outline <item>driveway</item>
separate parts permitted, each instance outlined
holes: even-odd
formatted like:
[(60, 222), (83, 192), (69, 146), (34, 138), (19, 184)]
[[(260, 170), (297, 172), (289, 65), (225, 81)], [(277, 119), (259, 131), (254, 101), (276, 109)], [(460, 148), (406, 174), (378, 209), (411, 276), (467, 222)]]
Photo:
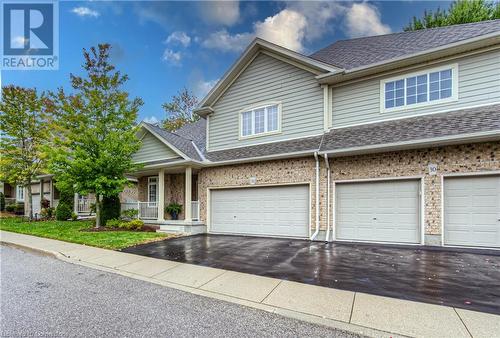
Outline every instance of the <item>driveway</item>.
[(242, 272), (334, 288), (462, 308), (492, 313), (500, 314), (500, 252), (492, 251), (419, 248), (404, 246), (311, 242), (307, 241), (239, 236), (209, 235), (197, 235), (166, 240), (127, 248), (121, 251), (130, 253), (217, 268)]

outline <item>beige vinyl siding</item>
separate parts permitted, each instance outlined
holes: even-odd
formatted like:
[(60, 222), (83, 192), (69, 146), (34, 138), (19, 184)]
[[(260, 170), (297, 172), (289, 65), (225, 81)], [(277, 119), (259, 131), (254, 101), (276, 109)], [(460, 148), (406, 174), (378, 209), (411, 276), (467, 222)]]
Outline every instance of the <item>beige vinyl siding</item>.
[[(213, 107), (215, 112), (210, 116), (209, 133), (209, 150), (214, 150), (255, 144), (320, 134), (323, 130), (323, 91), (311, 73), (265, 54), (259, 54), (216, 103)], [(281, 133), (241, 140), (239, 138), (239, 115), (241, 110), (256, 104), (280, 101), (282, 105)]]
[(143, 138), (141, 147), (138, 152), (134, 154), (133, 159), (136, 162), (146, 162), (159, 160), (166, 159), (178, 158), (180, 156), (171, 149), (161, 141), (155, 136), (148, 132), (147, 131)]
[[(343, 86), (333, 88), (333, 100), (332, 119), (334, 128), (377, 121), (382, 120), (463, 108), (477, 105), (500, 102), (500, 49), (471, 56), (464, 57), (457, 60), (446, 62), (428, 67), (432, 68), (450, 64), (458, 64), (458, 101), (407, 109), (391, 112), (381, 112), (380, 107), (381, 96), (380, 91), (380, 81), (386, 78), (394, 77), (399, 74), (393, 74)], [(398, 73), (404, 76), (405, 73), (410, 73), (416, 70)], [(425, 70), (425, 67), (418, 70)]]

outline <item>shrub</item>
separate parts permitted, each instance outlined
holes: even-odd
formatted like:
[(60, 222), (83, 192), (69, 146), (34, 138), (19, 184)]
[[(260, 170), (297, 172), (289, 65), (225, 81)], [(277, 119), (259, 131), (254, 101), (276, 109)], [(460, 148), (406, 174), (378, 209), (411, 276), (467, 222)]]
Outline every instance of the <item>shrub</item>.
[(116, 219), (109, 219), (111, 220), (107, 220), (106, 225), (107, 227), (111, 227), (116, 228), (120, 227), (121, 223), (124, 223), (120, 220)]
[(74, 209), (74, 193), (71, 191), (61, 191), (60, 193), (60, 197), (59, 202), (56, 208), (55, 215), (56, 219), (58, 220), (62, 220), (64, 221), (69, 219), (72, 218), (72, 214)]
[(41, 207), (44, 208), (45, 208), (45, 209), (50, 207), (50, 203), (49, 200), (48, 200), (44, 198), (43, 198), (41, 202)]
[(111, 197), (104, 197), (102, 201), (102, 207), (100, 216), (101, 224), (105, 225), (108, 219), (109, 220), (114, 219), (118, 219), (120, 216), (121, 207), (120, 203), (119, 196), (113, 196)]
[(24, 213), (24, 203), (17, 203), (15, 206), (15, 210), (14, 210), (17, 215), (23, 215)]
[(78, 215), (74, 212), (72, 212), (71, 215), (71, 219), (72, 221), (76, 221), (78, 219)]
[(54, 214), (54, 208), (47, 207), (42, 209), (41, 210), (40, 214), (42, 218), (52, 218)]
[(122, 218), (130, 220), (135, 219), (137, 218), (138, 214), (139, 211), (136, 209), (128, 209), (123, 211), (122, 212)]
[(143, 220), (135, 219), (125, 223), (127, 223), (127, 229), (132, 230), (140, 230), (143, 228), (144, 224)]
[(8, 204), (5, 208), (6, 211), (10, 212), (14, 212), (16, 208), (16, 204)]
[(0, 192), (0, 211), (4, 211), (6, 206), (5, 202), (5, 198), (4, 193)]
[(69, 204), (63, 202), (63, 203), (60, 202), (57, 207), (56, 210), (55, 215), (56, 219), (61, 221), (65, 221), (73, 217), (72, 216), (73, 211)]

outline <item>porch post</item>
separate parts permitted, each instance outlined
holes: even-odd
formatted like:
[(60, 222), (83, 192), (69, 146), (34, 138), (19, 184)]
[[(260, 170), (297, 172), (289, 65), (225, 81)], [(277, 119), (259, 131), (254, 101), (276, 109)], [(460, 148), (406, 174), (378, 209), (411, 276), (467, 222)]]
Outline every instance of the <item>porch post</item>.
[(186, 167), (185, 172), (185, 204), (184, 208), (185, 222), (191, 222), (192, 220), (192, 212), (191, 208), (192, 196), (192, 168), (190, 167)]
[(50, 207), (53, 207), (54, 205), (54, 189), (53, 178), (51, 178), (49, 182), (50, 188), (49, 186), (50, 192)]
[(43, 178), (40, 178), (40, 200), (39, 204), (40, 202), (39, 208), (40, 206), (40, 212), (42, 208), (42, 202), (44, 198), (44, 183)]
[(165, 169), (163, 168), (159, 170), (158, 179), (158, 219), (156, 219), (160, 222), (164, 221), (165, 196)]
[(74, 213), (77, 214), (78, 214), (78, 193), (75, 193), (74, 196)]

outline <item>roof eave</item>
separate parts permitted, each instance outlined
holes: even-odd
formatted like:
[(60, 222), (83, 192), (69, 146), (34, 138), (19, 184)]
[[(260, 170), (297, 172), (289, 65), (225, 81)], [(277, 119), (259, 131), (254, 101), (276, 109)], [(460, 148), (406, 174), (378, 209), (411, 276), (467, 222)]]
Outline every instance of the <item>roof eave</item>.
[(332, 72), (325, 74), (321, 74), (315, 77), (320, 84), (333, 84), (375, 74), (378, 73), (416, 64), (469, 51), (494, 45), (500, 44), (500, 31), (438, 47), (421, 52), (407, 55), (400, 57), (364, 66), (354, 68), (340, 72)]
[(333, 150), (323, 150), (319, 151), (320, 155), (328, 154), (329, 156), (336, 157), (359, 155), (392, 151), (397, 151), (430, 147), (442, 146), (458, 144), (484, 142), (500, 140), (500, 129), (491, 131), (438, 137), (400, 142), (365, 146), (357, 147), (345, 148)]

